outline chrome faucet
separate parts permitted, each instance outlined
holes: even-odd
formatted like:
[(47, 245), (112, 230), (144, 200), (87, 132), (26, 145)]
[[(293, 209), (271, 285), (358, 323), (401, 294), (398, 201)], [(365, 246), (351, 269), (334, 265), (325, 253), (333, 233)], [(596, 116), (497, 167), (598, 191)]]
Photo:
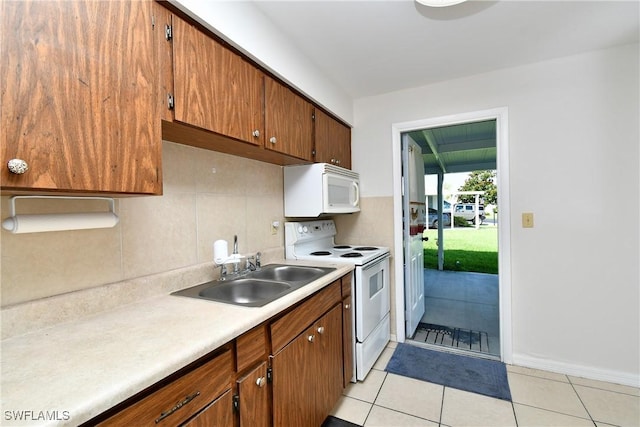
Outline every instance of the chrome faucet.
[(234, 235), (233, 253), (234, 254), (238, 254), (238, 246), (237, 235)]

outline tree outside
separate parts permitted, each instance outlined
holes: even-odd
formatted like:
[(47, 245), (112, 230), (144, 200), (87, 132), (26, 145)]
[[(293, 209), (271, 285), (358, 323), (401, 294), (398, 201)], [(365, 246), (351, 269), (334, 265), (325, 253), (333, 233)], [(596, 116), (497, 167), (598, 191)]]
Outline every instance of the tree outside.
[[(469, 174), (469, 176), (464, 183), (457, 191), (484, 191), (484, 195), (482, 197), (485, 205), (491, 204), (497, 207), (497, 187), (495, 183), (497, 174), (495, 170), (486, 170), (482, 171), (474, 171)], [(475, 203), (475, 195), (462, 195), (458, 195), (458, 203)]]

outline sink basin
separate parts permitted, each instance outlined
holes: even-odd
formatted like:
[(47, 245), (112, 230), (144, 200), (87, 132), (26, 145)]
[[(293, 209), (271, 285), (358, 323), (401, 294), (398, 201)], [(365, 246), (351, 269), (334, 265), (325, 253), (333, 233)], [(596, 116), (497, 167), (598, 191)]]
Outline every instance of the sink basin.
[(279, 265), (276, 264), (268, 266), (261, 270), (249, 273), (250, 277), (268, 280), (285, 281), (289, 282), (312, 281), (328, 273), (327, 268), (286, 265)]
[(198, 295), (203, 298), (217, 301), (228, 302), (241, 305), (250, 305), (273, 300), (290, 291), (292, 286), (284, 282), (249, 279), (236, 279), (236, 280), (220, 282), (213, 286), (208, 287), (200, 291)]
[(250, 307), (260, 307), (310, 283), (336, 269), (334, 268), (298, 266), (278, 264), (270, 264), (257, 271), (250, 272), (243, 276), (233, 279), (220, 280), (209, 282), (179, 291), (173, 292), (172, 295), (184, 296)]

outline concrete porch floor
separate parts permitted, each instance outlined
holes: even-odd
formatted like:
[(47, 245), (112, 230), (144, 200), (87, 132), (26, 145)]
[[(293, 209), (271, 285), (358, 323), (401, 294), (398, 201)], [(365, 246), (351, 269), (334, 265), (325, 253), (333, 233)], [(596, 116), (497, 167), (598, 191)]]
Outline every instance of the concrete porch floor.
[(425, 313), (421, 322), (450, 327), (486, 332), (488, 336), (490, 354), (500, 356), (499, 299), (499, 286), (498, 275), (479, 273), (444, 271), (429, 269), (424, 269), (425, 289)]

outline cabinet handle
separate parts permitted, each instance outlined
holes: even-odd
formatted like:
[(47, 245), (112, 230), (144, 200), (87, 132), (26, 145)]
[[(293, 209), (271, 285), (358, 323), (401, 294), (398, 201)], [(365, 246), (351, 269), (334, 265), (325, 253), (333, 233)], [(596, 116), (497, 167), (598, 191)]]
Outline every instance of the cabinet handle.
[(323, 334), (325, 332), (325, 328), (322, 326), (318, 327), (317, 330), (318, 334)]
[(330, 161), (330, 163), (335, 164), (336, 163), (336, 159), (332, 158)]
[(259, 137), (260, 135), (260, 131), (258, 130), (254, 130), (252, 133), (253, 136), (255, 137)]
[(347, 310), (351, 309), (350, 308), (350, 304), (345, 304), (344, 308)]
[(8, 161), (7, 165), (10, 172), (16, 174), (23, 174), (28, 171), (29, 168), (27, 162), (21, 159), (12, 159)]
[(276, 141), (276, 137), (271, 137), (269, 140), (271, 144), (276, 144), (277, 140)]
[(179, 409), (190, 402), (196, 397), (200, 395), (200, 391), (197, 391), (192, 394), (187, 396), (182, 400), (178, 402), (170, 409), (161, 413), (159, 417), (155, 421), (156, 425), (165, 418), (172, 414)]
[(261, 388), (266, 384), (266, 379), (265, 377), (261, 377), (256, 380), (256, 385)]
[(340, 159), (336, 160), (336, 165), (340, 165), (340, 160), (338, 160)]
[(307, 339), (308, 339), (309, 342), (314, 342), (315, 338), (315, 336), (313, 335), (309, 335)]

